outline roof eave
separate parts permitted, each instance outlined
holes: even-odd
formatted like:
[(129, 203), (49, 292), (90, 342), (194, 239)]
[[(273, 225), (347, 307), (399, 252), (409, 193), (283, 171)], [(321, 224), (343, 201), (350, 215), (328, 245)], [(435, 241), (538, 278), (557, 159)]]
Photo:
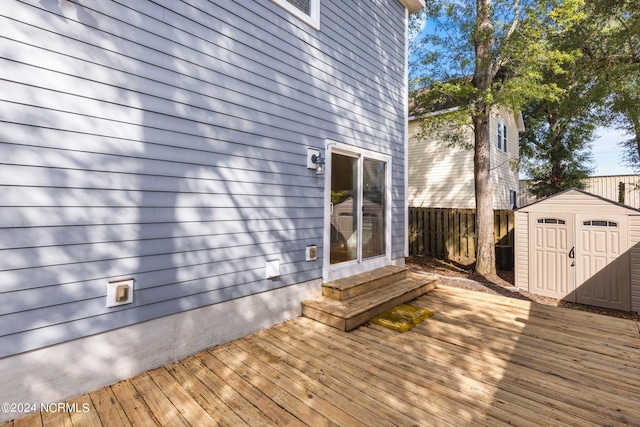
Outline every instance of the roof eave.
[(400, 1), (407, 9), (410, 14), (417, 12), (425, 7), (425, 0), (400, 0)]

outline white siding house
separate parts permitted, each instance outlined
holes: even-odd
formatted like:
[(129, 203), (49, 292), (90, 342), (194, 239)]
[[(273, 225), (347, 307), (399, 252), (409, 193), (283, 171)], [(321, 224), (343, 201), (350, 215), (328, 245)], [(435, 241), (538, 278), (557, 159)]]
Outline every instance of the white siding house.
[[(419, 138), (420, 127), (418, 118), (411, 116), (409, 120), (409, 186), (408, 194), (409, 206), (414, 207), (475, 209), (473, 149), (447, 146), (436, 134), (426, 138)], [(519, 132), (525, 130), (521, 113), (514, 114), (505, 109), (499, 109), (491, 117), (491, 174), (494, 191), (494, 209), (512, 209), (517, 196), (518, 186), (518, 173), (511, 167), (519, 158)], [(473, 144), (473, 132), (470, 127), (466, 132), (469, 144)]]
[[(0, 318), (0, 394), (3, 402), (57, 402), (300, 315), (302, 300), (318, 295), (322, 281), (404, 261), (406, 244), (406, 41), (408, 14), (425, 6), (423, 0), (258, 0), (247, 2), (212, 0), (76, 0), (4, 0), (0, 2)], [(357, 259), (347, 263), (331, 259), (331, 214), (332, 156), (336, 164), (348, 157), (352, 164), (350, 196), (355, 200), (372, 199), (379, 221), (367, 230), (376, 252), (366, 251), (361, 227), (350, 234)], [(327, 173), (317, 175), (312, 155), (327, 159)], [(0, 423), (21, 414), (1, 413)], [(366, 193), (362, 188), (362, 174), (370, 179)]]

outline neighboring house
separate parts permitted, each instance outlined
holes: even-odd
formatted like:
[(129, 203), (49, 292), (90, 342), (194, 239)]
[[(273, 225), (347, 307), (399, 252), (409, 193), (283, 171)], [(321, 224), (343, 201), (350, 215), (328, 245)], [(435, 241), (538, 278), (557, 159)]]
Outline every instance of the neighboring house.
[[(473, 149), (467, 149), (457, 146), (450, 146), (435, 134), (426, 138), (420, 138), (421, 129), (418, 117), (410, 111), (409, 116), (409, 177), (408, 196), (409, 206), (414, 207), (475, 209), (474, 166), (473, 162), (474, 154)], [(518, 173), (513, 168), (513, 164), (519, 159), (519, 133), (525, 129), (521, 113), (513, 114), (505, 108), (499, 108), (491, 116), (491, 174), (494, 192), (494, 209), (513, 209), (517, 202), (518, 182)], [(475, 140), (470, 126), (466, 132), (468, 142), (471, 146)]]
[[(4, 0), (0, 3), (0, 160), (0, 394), (5, 402), (56, 402), (300, 315), (300, 301), (319, 294), (321, 282), (392, 264), (403, 264), (406, 253), (406, 41), (408, 14), (424, 6), (423, 0), (259, 0), (247, 2), (212, 0), (108, 1)], [(333, 236), (332, 194), (351, 199), (352, 224), (363, 223), (362, 227), (338, 227), (348, 247)], [(326, 174), (317, 174), (312, 158), (326, 159)], [(21, 415), (3, 413), (0, 422)]]
[[(632, 207), (636, 209), (640, 209), (640, 175), (610, 175), (606, 176), (596, 176), (588, 178), (585, 183), (585, 191), (603, 198)], [(526, 206), (537, 201), (536, 197), (528, 192), (530, 184), (530, 180), (520, 180), (519, 206)]]

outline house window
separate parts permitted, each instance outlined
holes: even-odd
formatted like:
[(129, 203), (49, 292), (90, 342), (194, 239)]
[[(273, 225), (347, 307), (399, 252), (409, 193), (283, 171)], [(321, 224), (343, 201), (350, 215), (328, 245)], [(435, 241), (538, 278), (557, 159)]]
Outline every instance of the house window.
[(271, 0), (286, 10), (293, 15), (315, 28), (319, 30), (320, 22), (320, 0)]
[(507, 151), (507, 126), (505, 122), (504, 122), (502, 118), (498, 118), (497, 123), (497, 149), (506, 153)]
[(512, 189), (511, 189), (509, 193), (509, 202), (512, 209), (517, 209), (517, 191)]

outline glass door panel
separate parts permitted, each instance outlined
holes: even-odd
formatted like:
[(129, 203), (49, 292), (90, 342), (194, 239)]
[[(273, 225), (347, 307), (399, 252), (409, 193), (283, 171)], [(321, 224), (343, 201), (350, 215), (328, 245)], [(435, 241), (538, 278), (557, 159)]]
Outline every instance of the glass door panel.
[(386, 196), (385, 192), (386, 174), (386, 162), (368, 158), (364, 158), (363, 163), (363, 188), (362, 229), (362, 259), (384, 255), (386, 246), (385, 237), (385, 226), (386, 212), (385, 208)]
[(330, 263), (333, 264), (358, 259), (358, 207), (359, 203), (357, 190), (359, 177), (358, 168), (359, 158), (333, 153), (331, 157), (331, 214)]

